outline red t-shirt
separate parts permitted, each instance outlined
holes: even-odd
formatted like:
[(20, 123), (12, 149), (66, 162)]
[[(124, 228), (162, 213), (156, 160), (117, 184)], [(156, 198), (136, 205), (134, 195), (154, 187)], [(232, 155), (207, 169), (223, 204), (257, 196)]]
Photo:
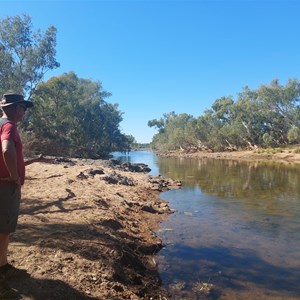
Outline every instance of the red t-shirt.
[[(25, 167), (22, 148), (22, 143), (18, 132), (15, 124), (11, 122), (6, 122), (8, 123), (3, 124), (0, 130), (1, 138), (1, 145), (4, 140), (10, 140), (14, 141), (16, 149), (17, 163), (18, 172), (22, 186), (24, 184), (25, 174)], [(0, 147), (0, 178), (4, 178), (10, 176), (3, 159), (2, 147)], [(5, 183), (5, 182), (0, 180), (0, 185), (6, 184)]]

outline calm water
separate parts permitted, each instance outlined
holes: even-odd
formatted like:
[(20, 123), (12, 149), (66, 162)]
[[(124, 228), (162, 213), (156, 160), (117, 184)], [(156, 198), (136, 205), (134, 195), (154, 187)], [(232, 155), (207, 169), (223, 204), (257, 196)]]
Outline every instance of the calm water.
[(183, 189), (173, 190), (161, 194), (162, 198), (170, 202), (170, 207), (176, 210), (161, 226), (158, 234), (166, 245), (160, 252), (157, 258), (162, 281), (175, 299), (300, 299), (300, 166), (265, 163), (251, 163), (205, 159), (199, 160), (159, 158), (150, 152), (134, 152), (126, 159), (132, 162), (142, 162), (148, 164), (154, 175), (158, 174), (183, 181)]

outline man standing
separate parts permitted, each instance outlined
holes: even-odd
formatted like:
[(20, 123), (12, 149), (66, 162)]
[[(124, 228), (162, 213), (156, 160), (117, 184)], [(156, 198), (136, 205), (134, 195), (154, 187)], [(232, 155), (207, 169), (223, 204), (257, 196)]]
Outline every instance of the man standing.
[(0, 120), (0, 136), (1, 140), (0, 155), (0, 281), (9, 278), (27, 274), (25, 270), (21, 270), (14, 267), (8, 263), (7, 258), (9, 239), (10, 234), (16, 230), (20, 204), (21, 194), (21, 185), (23, 185), (25, 177), (25, 166), (22, 149), (22, 144), (16, 125), (17, 123), (22, 121), (25, 113), (26, 109), (33, 106), (32, 102), (28, 101), (25, 101), (23, 96), (18, 94), (5, 94), (0, 102), (0, 106), (3, 114)]

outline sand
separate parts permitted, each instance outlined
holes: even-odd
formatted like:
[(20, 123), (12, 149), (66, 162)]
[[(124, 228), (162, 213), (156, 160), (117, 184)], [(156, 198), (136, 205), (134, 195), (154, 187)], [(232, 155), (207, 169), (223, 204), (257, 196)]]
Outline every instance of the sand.
[(9, 280), (0, 286), (15, 295), (12, 299), (58, 300), (63, 299), (168, 299), (168, 295), (161, 287), (154, 254), (162, 248), (162, 241), (154, 234), (160, 222), (170, 214), (169, 206), (159, 198), (159, 193), (153, 184), (148, 181), (149, 176), (145, 174), (120, 170), (91, 161), (73, 160), (64, 162), (50, 163), (33, 163), (27, 167), (26, 182), (22, 189), (22, 203), (17, 231), (13, 234), (9, 248), (9, 261), (19, 268), (26, 269), (30, 276)]
[(255, 150), (234, 151), (214, 152), (207, 152), (203, 151), (195, 152), (189, 152), (189, 153), (182, 151), (172, 151), (160, 153), (161, 156), (176, 157), (190, 158), (201, 159), (205, 158), (222, 159), (236, 160), (245, 161), (267, 161), (279, 163), (291, 163), (300, 164), (300, 153), (296, 153), (295, 150), (289, 149), (281, 149), (280, 151), (264, 150)]

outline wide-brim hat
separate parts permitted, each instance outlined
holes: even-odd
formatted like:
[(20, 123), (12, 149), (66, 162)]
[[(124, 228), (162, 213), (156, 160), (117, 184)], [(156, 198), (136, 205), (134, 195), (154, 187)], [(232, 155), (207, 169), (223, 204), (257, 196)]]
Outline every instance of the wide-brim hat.
[(4, 107), (16, 104), (23, 104), (28, 108), (33, 106), (33, 103), (30, 101), (25, 100), (23, 95), (11, 93), (9, 94), (4, 94), (1, 100), (0, 101), (0, 107)]

